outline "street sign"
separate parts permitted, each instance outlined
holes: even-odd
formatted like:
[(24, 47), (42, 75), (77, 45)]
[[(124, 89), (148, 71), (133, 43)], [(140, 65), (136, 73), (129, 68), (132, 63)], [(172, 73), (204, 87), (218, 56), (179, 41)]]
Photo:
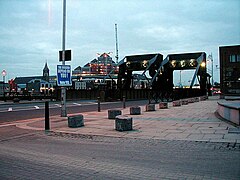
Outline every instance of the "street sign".
[[(65, 50), (65, 61), (71, 61), (71, 50)], [(62, 61), (63, 57), (62, 56), (62, 51), (59, 51), (59, 61)]]
[(57, 85), (60, 86), (72, 86), (71, 75), (71, 66), (69, 65), (57, 65)]

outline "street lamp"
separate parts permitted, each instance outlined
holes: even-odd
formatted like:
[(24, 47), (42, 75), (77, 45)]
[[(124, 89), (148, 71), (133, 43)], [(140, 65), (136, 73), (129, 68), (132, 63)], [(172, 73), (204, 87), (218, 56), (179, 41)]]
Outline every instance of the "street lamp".
[(213, 60), (212, 53), (208, 56), (208, 60), (206, 61), (211, 61), (212, 67), (212, 88), (213, 86), (213, 82), (214, 84), (213, 77)]
[(5, 100), (5, 78), (7, 74), (6, 70), (4, 70), (2, 71), (3, 81), (3, 92), (4, 102)]

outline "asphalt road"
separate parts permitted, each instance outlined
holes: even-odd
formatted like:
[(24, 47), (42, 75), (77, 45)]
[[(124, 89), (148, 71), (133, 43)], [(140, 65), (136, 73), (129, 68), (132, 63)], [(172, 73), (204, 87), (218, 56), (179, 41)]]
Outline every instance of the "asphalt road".
[(38, 132), (28, 131), (22, 132), (14, 126), (7, 126), (4, 133), (0, 127), (0, 134), (5, 134), (7, 131), (12, 132), (10, 136), (0, 137), (0, 179), (97, 179), (192, 179), (234, 179), (238, 180), (240, 176), (240, 148), (232, 149), (225, 144), (201, 142), (177, 141), (149, 140), (118, 138), (113, 138), (97, 136), (85, 136), (65, 134), (46, 134), (43, 132)]
[[(18, 120), (24, 120), (34, 118), (45, 117), (45, 105), (42, 101), (42, 103), (29, 102), (31, 103), (8, 104), (1, 104), (0, 107), (0, 123), (17, 121)], [(96, 101), (78, 101), (74, 102), (70, 101), (72, 102), (67, 102), (67, 112), (68, 114), (85, 112), (93, 111), (97, 111), (98, 107)], [(60, 115), (61, 113), (61, 106), (60, 102), (50, 102), (50, 116), (56, 115)], [(122, 102), (118, 101), (119, 102), (102, 102), (101, 105), (101, 109), (103, 110), (106, 109), (123, 107)], [(141, 100), (139, 101), (128, 101), (126, 102), (126, 106), (142, 105), (147, 104), (147, 100)]]

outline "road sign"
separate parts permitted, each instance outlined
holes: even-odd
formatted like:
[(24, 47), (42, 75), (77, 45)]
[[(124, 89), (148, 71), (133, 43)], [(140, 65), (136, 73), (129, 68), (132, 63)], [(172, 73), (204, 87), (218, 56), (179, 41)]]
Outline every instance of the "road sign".
[[(67, 61), (71, 61), (71, 50), (65, 50), (65, 56), (64, 60)], [(59, 61), (62, 61), (63, 57), (62, 56), (62, 51), (59, 51)]]
[(58, 86), (72, 86), (71, 75), (71, 66), (69, 65), (57, 65), (57, 82)]

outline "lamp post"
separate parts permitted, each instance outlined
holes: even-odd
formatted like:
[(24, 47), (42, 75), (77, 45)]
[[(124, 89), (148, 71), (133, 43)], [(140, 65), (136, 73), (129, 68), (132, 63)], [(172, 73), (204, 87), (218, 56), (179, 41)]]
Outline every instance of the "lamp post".
[(3, 81), (3, 96), (5, 102), (5, 78), (7, 73), (6, 70), (4, 70), (2, 71)]
[(182, 70), (180, 70), (180, 80), (179, 87), (182, 88)]
[(213, 78), (213, 61), (212, 52), (208, 57), (208, 61), (211, 61), (212, 69), (212, 74), (211, 72), (212, 76), (212, 88), (213, 86), (214, 81)]

